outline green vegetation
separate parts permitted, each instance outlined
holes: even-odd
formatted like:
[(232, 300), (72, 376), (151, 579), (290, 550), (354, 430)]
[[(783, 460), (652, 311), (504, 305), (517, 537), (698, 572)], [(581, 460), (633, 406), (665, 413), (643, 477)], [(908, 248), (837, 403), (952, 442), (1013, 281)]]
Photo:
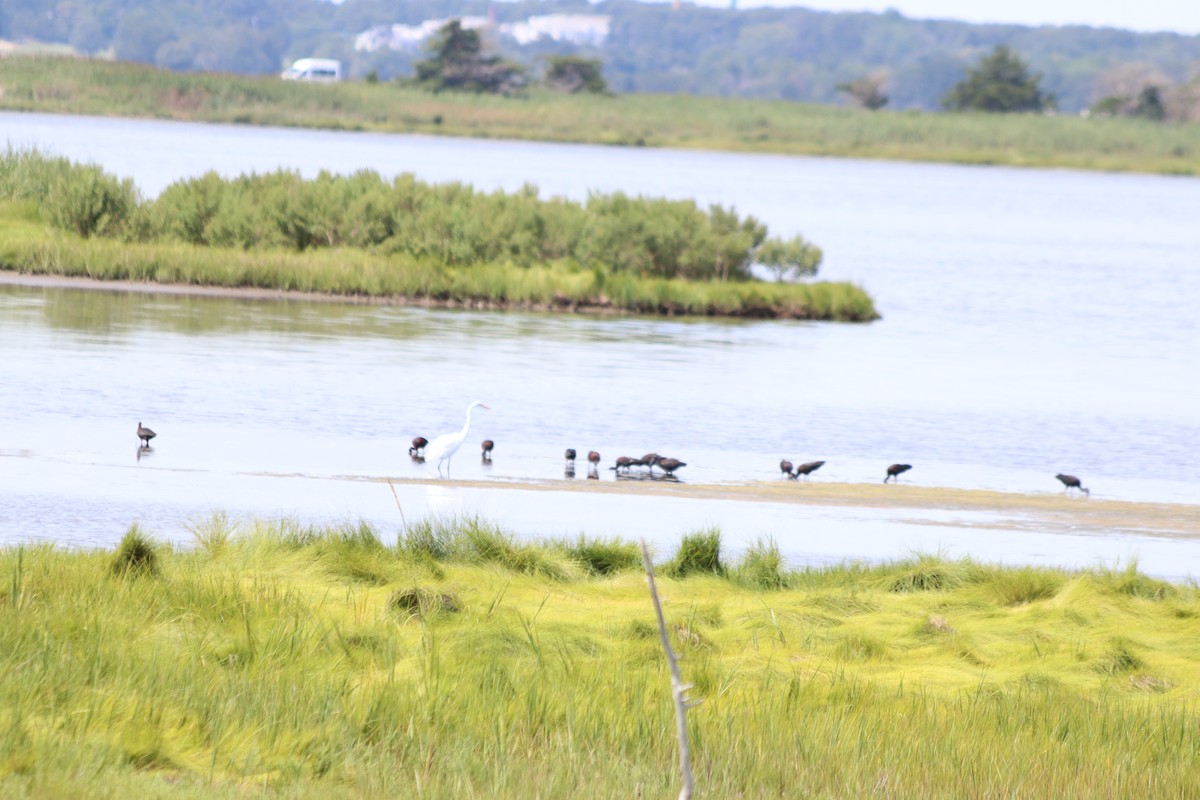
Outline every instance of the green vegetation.
[(603, 95), (609, 95), (609, 88), (603, 76), (603, 69), (599, 60), (566, 55), (551, 55), (546, 57), (546, 67), (543, 82), (551, 90), (572, 93), (589, 93)]
[(233, 287), (255, 287), (496, 307), (603, 308), (641, 312), (865, 321), (877, 317), (869, 296), (852, 284), (772, 284), (750, 277), (757, 249), (767, 247), (773, 270), (813, 273), (821, 251), (800, 239), (783, 242), (767, 239), (764, 225), (716, 205), (705, 212), (690, 202), (594, 194), (584, 205), (559, 198), (543, 201), (532, 186), (514, 194), (478, 192), (459, 183), (432, 187), (405, 174), (390, 182), (367, 170), (346, 178), (324, 174), (309, 182), (288, 171), (226, 180), (213, 173), (171, 185), (156, 200), (141, 202), (134, 187), (93, 167), (11, 149), (0, 161), (0, 224), (5, 234), (0, 250), (0, 267), (32, 273)]
[(783, 102), (673, 96), (628, 95), (615, 97), (541, 92), (524, 99), (461, 93), (432, 93), (382, 84), (303, 85), (271, 78), (169, 72), (134, 65), (69, 59), (0, 58), (0, 109), (146, 117), (202, 121), (608, 144), (1026, 166), (1048, 166), (1118, 171), (1200, 174), (1200, 127), (1154, 124), (1142, 119), (1088, 119), (1034, 115), (928, 114), (839, 108)]
[(1038, 112), (1055, 107), (1054, 97), (1042, 92), (1039, 86), (1040, 75), (1031, 75), (1026, 64), (1007, 47), (999, 45), (968, 72), (967, 77), (950, 89), (942, 103), (947, 109), (961, 111), (978, 111), (994, 113)]
[[(234, 523), (221, 516), (195, 524), (196, 547), (152, 546), (158, 571), (117, 571), (115, 553), (31, 546), (0, 549), (0, 667), (4, 736), (0, 738), (0, 792), (6, 796), (237, 797), (269, 791), (288, 797), (669, 797), (677, 792), (673, 711), (652, 609), (632, 545), (588, 540), (525, 542), (479, 519), (424, 520), (389, 542), (365, 524), (318, 529), (292, 520)], [(1194, 704), (1200, 661), (1194, 634), (1200, 592), (1122, 569), (1075, 572), (1007, 568), (926, 556), (881, 566), (847, 565), (799, 572), (772, 565), (770, 544), (758, 543), (739, 562), (658, 579), (668, 625), (691, 694), (704, 702), (688, 714), (698, 791), (707, 797), (1189, 797), (1200, 793)], [(578, 552), (624, 552), (608, 570), (592, 570)]]
[(429, 59), (417, 62), (415, 85), (438, 92), (447, 90), (510, 95), (522, 89), (526, 83), (526, 76), (520, 66), (498, 56), (485, 54), (481, 35), (478, 30), (463, 28), (459, 19), (453, 19), (444, 25), (428, 45)]

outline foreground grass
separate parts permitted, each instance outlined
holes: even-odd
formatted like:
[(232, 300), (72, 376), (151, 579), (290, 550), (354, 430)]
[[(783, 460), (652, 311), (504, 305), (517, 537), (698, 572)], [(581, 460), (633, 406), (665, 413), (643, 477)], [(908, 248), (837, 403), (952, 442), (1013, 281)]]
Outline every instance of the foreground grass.
[(907, 160), (1200, 175), (1200, 126), (1166, 125), (1140, 120), (1015, 115), (935, 114), (916, 112), (876, 112), (785, 102), (678, 96), (629, 95), (609, 98), (538, 94), (520, 99), (430, 93), (384, 84), (349, 83), (333, 86), (302, 85), (273, 78), (170, 72), (137, 65), (41, 56), (0, 59), (0, 109), (389, 132), (417, 132), (443, 135)]
[(0, 203), (0, 269), (30, 274), (234, 288), (259, 288), (412, 301), (452, 306), (581, 310), (616, 310), (637, 313), (854, 321), (868, 321), (878, 318), (871, 296), (854, 284), (835, 282), (790, 283), (694, 281), (609, 273), (558, 263), (527, 267), (496, 263), (457, 268), (405, 255), (381, 255), (353, 248), (294, 251), (200, 247), (176, 243), (133, 243), (95, 237), (86, 239), (45, 225), (33, 204)]
[[(318, 530), (289, 521), (236, 525), (219, 515), (195, 525), (196, 548), (166, 549), (132, 528), (117, 552), (78, 552), (42, 546), (0, 550), (0, 694), (0, 792), (8, 796), (233, 797), (268, 786), (288, 797), (668, 797), (677, 792), (669, 685), (634, 544), (581, 539), (525, 545), (480, 520), (421, 521), (390, 544), (365, 525)], [(1200, 653), (1195, 634), (1200, 592), (1149, 579), (1130, 569), (1081, 572), (997, 567), (925, 557), (891, 565), (788, 572), (771, 544), (760, 541), (736, 564), (721, 560), (717, 532), (692, 534), (658, 566), (667, 619), (694, 695), (705, 701), (689, 715), (698, 786), (705, 797), (930, 797), (1185, 797), (1200, 792), (1194, 758), (1200, 738), (1194, 715)]]

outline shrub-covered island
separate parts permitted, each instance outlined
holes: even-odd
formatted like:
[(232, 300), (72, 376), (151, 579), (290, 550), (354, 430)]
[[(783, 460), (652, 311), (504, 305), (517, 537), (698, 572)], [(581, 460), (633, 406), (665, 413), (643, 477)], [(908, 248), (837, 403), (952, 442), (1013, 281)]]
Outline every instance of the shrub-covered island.
[(848, 283), (763, 281), (751, 274), (755, 263), (783, 278), (813, 275), (822, 252), (802, 238), (772, 239), (763, 223), (719, 206), (701, 210), (694, 202), (598, 194), (581, 203), (561, 198), (542, 199), (532, 185), (516, 193), (478, 191), (464, 184), (429, 185), (407, 174), (390, 181), (369, 170), (346, 177), (323, 174), (309, 181), (290, 171), (225, 179), (213, 173), (172, 184), (155, 200), (143, 200), (133, 185), (91, 166), (9, 148), (0, 163), (0, 268), (32, 273), (229, 287), (254, 287), (420, 301), (446, 305), (621, 310), (630, 312), (861, 321), (877, 318), (871, 298), (861, 288)]
[[(289, 520), (235, 525), (219, 514), (194, 525), (195, 547), (168, 549), (132, 529), (116, 552), (33, 546), (0, 549), (0, 723), (0, 794), (9, 797), (194, 797), (667, 798), (680, 791), (669, 680), (636, 543), (588, 539), (529, 543), (478, 519), (422, 521), (387, 539), (365, 525), (317, 529)], [(659, 588), (670, 636), (697, 705), (688, 716), (698, 796), (717, 798), (1200, 797), (1196, 703), (1200, 593), (1125, 569), (1067, 571), (920, 558), (885, 565), (789, 570), (769, 540), (753, 545), (737, 560), (725, 558), (717, 532), (687, 534), (676, 551), (658, 554)]]

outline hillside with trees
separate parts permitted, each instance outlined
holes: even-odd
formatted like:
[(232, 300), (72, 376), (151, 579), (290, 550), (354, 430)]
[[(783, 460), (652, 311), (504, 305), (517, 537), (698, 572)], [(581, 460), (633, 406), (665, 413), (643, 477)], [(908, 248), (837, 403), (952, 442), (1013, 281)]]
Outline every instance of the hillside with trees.
[(1001, 45), (1019, 56), (1062, 112), (1075, 112), (1094, 106), (1103, 113), (1153, 117), (1160, 105), (1168, 118), (1188, 115), (1172, 109), (1198, 94), (1194, 80), (1200, 67), (1200, 37), (1166, 33), (1145, 33), (1083, 27), (1035, 27), (910, 19), (898, 13), (832, 13), (799, 8), (725, 9), (614, 0), (592, 4), (584, 0), (490, 3), (485, 0), (347, 0), (340, 4), (312, 0), (92, 0), (86, 3), (59, 0), (6, 0), (0, 8), (0, 38), (67, 45), (79, 53), (152, 64), (176, 70), (271, 74), (302, 55), (342, 58), (350, 78), (413, 78), (424, 48), (355, 50), (355, 36), (373, 28), (470, 14), (502, 24), (550, 14), (606, 15), (610, 21), (607, 36), (599, 43), (580, 44), (542, 39), (524, 43), (485, 31), (485, 45), (495, 56), (534, 72), (545, 71), (548, 57), (568, 56), (599, 60), (608, 88), (619, 93), (644, 92), (745, 97), (935, 110), (971, 67)]

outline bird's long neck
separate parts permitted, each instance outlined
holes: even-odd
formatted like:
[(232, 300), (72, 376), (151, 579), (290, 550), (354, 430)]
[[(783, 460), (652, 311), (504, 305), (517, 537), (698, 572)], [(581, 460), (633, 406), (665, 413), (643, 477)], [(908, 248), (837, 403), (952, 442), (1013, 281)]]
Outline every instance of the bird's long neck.
[(463, 428), (460, 435), (465, 438), (469, 430), (471, 423), (471, 417), (474, 407), (474, 406), (468, 408)]

